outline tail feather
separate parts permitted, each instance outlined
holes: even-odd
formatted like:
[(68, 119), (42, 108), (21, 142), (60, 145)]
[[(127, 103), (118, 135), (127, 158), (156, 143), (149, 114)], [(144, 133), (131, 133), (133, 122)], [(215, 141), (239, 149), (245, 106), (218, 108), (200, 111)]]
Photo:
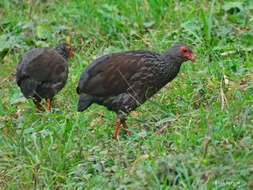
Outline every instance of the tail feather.
[(94, 98), (91, 96), (87, 94), (81, 93), (83, 94), (80, 94), (79, 100), (77, 108), (78, 113), (79, 112), (81, 112), (88, 108), (93, 102)]
[(23, 80), (20, 84), (21, 91), (26, 98), (28, 98), (33, 97), (37, 88), (40, 83), (31, 79), (27, 78), (28, 79)]

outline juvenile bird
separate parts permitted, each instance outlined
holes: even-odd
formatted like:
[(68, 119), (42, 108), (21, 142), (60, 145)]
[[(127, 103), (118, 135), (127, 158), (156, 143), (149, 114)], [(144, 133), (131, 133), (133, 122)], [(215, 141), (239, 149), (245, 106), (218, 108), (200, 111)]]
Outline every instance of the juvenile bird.
[(169, 82), (173, 80), (177, 75), (183, 62), (188, 60), (195, 61), (193, 53), (187, 45), (181, 44), (175, 44), (169, 47), (165, 53), (161, 54), (149, 51), (139, 50), (116, 53), (103, 56), (95, 60), (85, 68), (80, 78), (77, 89), (77, 93), (79, 94), (79, 100), (77, 110), (81, 112), (88, 108), (93, 103), (95, 103), (106, 106), (110, 110), (115, 111), (117, 115), (116, 128), (113, 137), (115, 140), (117, 137), (120, 125), (122, 124), (125, 129), (128, 129), (126, 122), (127, 115), (141, 105)]
[(21, 91), (26, 98), (32, 98), (37, 107), (40, 108), (40, 101), (45, 98), (47, 102), (47, 109), (50, 110), (50, 103), (53, 97), (65, 86), (68, 76), (68, 58), (74, 56), (72, 49), (70, 46), (64, 43), (61, 43), (52, 49), (44, 48), (35, 48), (25, 53), (19, 62), (17, 66), (16, 73), (16, 81), (21, 90)]

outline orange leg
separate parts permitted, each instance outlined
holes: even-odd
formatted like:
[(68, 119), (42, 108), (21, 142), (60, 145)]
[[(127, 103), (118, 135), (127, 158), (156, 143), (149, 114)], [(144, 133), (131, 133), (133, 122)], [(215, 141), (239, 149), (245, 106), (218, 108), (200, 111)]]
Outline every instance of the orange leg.
[(117, 119), (116, 126), (114, 134), (112, 138), (115, 139), (117, 139), (118, 134), (120, 125), (121, 125), (121, 123), (120, 119)]
[(50, 107), (51, 101), (48, 97), (47, 102), (47, 110), (50, 110)]
[(123, 126), (126, 130), (128, 135), (129, 135), (130, 137), (131, 133), (128, 129), (128, 127), (125, 121), (123, 121), (122, 124)]

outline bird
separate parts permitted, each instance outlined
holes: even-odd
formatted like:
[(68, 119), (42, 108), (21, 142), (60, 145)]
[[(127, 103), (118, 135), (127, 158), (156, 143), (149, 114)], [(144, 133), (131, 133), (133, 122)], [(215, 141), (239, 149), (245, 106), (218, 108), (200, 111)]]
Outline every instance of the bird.
[(81, 75), (76, 89), (79, 99), (76, 111), (81, 112), (88, 108), (91, 104), (95, 103), (106, 107), (117, 114), (116, 126), (113, 138), (117, 139), (120, 125), (122, 125), (127, 130), (129, 135), (131, 134), (126, 123), (126, 120), (129, 113), (144, 103), (169, 82), (175, 78), (179, 72), (182, 63), (189, 60), (193, 62), (196, 60), (191, 49), (185, 44), (175, 44), (171, 46), (163, 54), (145, 50), (132, 50), (105, 55), (96, 59), (84, 69)]
[(52, 49), (46, 48), (35, 48), (25, 53), (22, 57), (18, 63), (16, 70), (16, 80), (17, 84), (20, 88), (25, 98), (32, 98), (37, 108), (37, 109), (41, 109), (40, 103), (42, 99), (46, 99), (46, 108), (50, 111), (50, 105), (53, 98), (65, 85), (67, 80), (69, 71), (68, 66), (68, 59), (73, 57), (72, 47), (65, 43), (60, 43)]

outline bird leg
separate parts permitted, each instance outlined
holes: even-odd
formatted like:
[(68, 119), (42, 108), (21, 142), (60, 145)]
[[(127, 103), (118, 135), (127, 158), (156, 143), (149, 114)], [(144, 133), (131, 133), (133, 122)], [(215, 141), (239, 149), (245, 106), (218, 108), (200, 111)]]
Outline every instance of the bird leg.
[(48, 111), (49, 110), (50, 110), (51, 99), (49, 98), (46, 99), (47, 103), (47, 107), (46, 105)]
[(113, 139), (117, 139), (118, 134), (121, 123), (122, 124), (124, 128), (127, 132), (127, 133), (130, 137), (131, 133), (128, 129), (128, 127), (124, 119), (123, 121), (119, 118), (117, 118), (116, 126), (115, 131), (113, 137)]
[(116, 124), (116, 126), (114, 134), (112, 138), (115, 139), (117, 139), (118, 134), (120, 125), (122, 124), (120, 119), (118, 117)]
[(35, 104), (36, 106), (36, 112), (42, 111), (43, 109), (43, 107), (39, 104), (41, 103), (37, 103)]
[(126, 130), (128, 135), (129, 135), (130, 137), (131, 133), (128, 129), (128, 127), (125, 121), (123, 121), (122, 124), (125, 130)]
[(41, 99), (39, 97), (35, 97), (34, 96), (33, 101), (36, 106), (36, 112), (42, 111), (43, 109), (43, 108), (40, 103)]

